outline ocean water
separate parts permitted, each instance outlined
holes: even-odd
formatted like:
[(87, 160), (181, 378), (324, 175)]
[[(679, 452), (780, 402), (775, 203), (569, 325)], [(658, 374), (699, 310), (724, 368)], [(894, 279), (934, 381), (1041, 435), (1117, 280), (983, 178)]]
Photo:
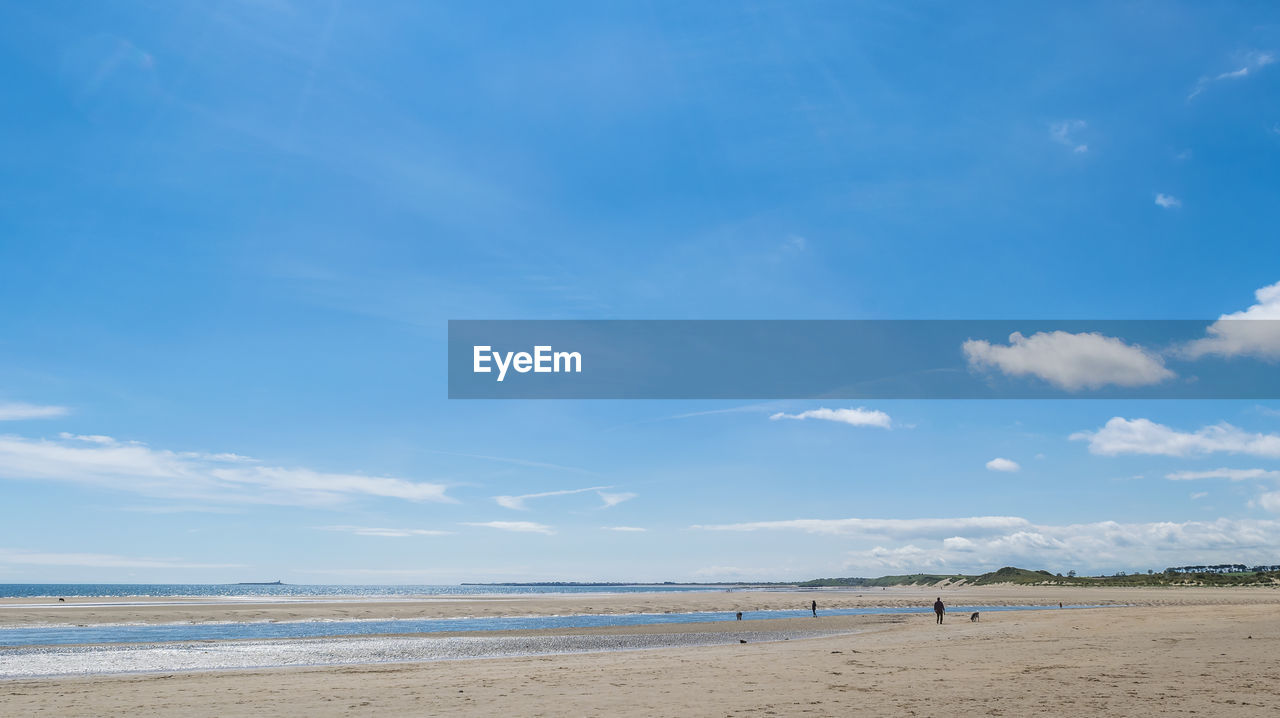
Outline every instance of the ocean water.
[(857, 631), (775, 631), (757, 632), (746, 630), (732, 632), (522, 637), (381, 637), (148, 644), (121, 644), (74, 646), (35, 646), (0, 651), (0, 679), (57, 676), (247, 669), (287, 666), (309, 666), (431, 661), (636, 650), (672, 647), (731, 645), (743, 641), (754, 643), (857, 634)]
[[(467, 631), (489, 631), (721, 622), (737, 620), (733, 612), (687, 612), (683, 613), (597, 614), (545, 616), (337, 621), (314, 621), (178, 624), (110, 624), (106, 625), (13, 627), (0, 628), (0, 646), (8, 647), (119, 643), (151, 643), (243, 639), (288, 639), (396, 634), (424, 634)], [(933, 613), (930, 607), (861, 607), (819, 610), (820, 616)], [(987, 613), (1026, 610), (1048, 610), (1048, 606), (955, 606), (948, 609), (953, 621), (965, 621), (973, 610)], [(811, 616), (810, 610), (744, 611), (743, 621)], [(1080, 605), (1069, 608), (1088, 608), (1097, 607)]]
[(484, 585), (342, 585), (322, 584), (316, 585), (296, 584), (268, 585), (230, 584), (81, 584), (63, 583), (41, 584), (0, 584), (0, 598), (115, 597), (139, 596), (156, 597), (267, 598), (342, 597), (385, 598), (423, 596), (462, 596), (504, 594), (516, 595), (537, 594), (616, 593), (648, 593), (731, 590), (731, 586), (692, 586), (671, 584), (655, 585), (618, 585), (596, 586), (566, 585), (554, 586)]

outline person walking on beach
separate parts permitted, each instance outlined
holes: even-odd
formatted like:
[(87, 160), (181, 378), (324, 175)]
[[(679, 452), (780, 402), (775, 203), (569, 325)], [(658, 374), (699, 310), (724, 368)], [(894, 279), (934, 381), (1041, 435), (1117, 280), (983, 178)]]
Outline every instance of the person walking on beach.
[(938, 624), (942, 624), (945, 611), (945, 607), (939, 596), (933, 605)]
[(811, 610), (812, 608), (813, 617), (816, 617), (816, 606), (817, 608), (816, 600), (814, 600), (813, 602), (812, 600)]

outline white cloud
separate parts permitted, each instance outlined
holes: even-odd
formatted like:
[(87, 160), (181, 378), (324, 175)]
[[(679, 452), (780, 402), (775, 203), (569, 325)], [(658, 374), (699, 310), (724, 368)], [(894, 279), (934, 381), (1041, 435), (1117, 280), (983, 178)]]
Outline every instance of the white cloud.
[(333, 531), (350, 533), (361, 536), (382, 537), (440, 536), (454, 534), (450, 531), (421, 529), (388, 528), (366, 527), (342, 525), (316, 527), (321, 530)]
[(1208, 492), (1193, 492), (1188, 496), (1193, 500), (1198, 500), (1206, 497), (1209, 495)]
[[(1156, 568), (1187, 563), (1235, 561), (1273, 563), (1273, 547), (1280, 539), (1280, 521), (1219, 519), (1207, 522), (1158, 522), (1125, 524), (1112, 521), (1065, 525), (1030, 525), (994, 536), (954, 536), (934, 541), (915, 537), (900, 547), (879, 545), (849, 552), (845, 568), (860, 575), (930, 571), (985, 571), (1007, 565), (1054, 570), (1114, 568)], [(1260, 498), (1259, 503), (1270, 510), (1280, 510), (1280, 492)]]
[(626, 501), (636, 498), (638, 494), (629, 492), (609, 493), (597, 491), (597, 494), (605, 504), (599, 508), (610, 508)]
[(1181, 200), (1174, 196), (1161, 193), (1157, 193), (1154, 200), (1154, 203), (1159, 206), (1166, 209), (1174, 209), (1182, 206)]
[(1207, 471), (1180, 471), (1167, 474), (1164, 478), (1172, 480), (1193, 480), (1219, 478), (1224, 478), (1233, 481), (1268, 479), (1280, 479), (1280, 471), (1275, 471), (1259, 469), (1240, 469), (1220, 468)]
[(65, 415), (69, 412), (67, 408), (59, 406), (43, 406), (24, 403), (7, 402), (0, 402), (0, 421), (51, 418)]
[[(1037, 524), (1020, 517), (964, 517), (944, 519), (813, 519), (759, 522), (694, 528), (747, 531), (764, 530), (786, 530), (838, 537), (851, 543), (844, 575), (877, 576), (885, 573), (986, 571), (1008, 565), (1056, 571), (1079, 570), (1153, 568), (1201, 562), (1274, 563), (1274, 546), (1280, 543), (1280, 521), (1220, 519), (1210, 521), (1123, 523), (1112, 521), (1059, 525)], [(1269, 510), (1280, 511), (1280, 492), (1263, 495), (1257, 502)]]
[(39, 552), (22, 549), (0, 548), (0, 565), (11, 564), (46, 566), (69, 566), (107, 568), (142, 568), (187, 569), (240, 568), (242, 564), (212, 564), (187, 562), (180, 559), (140, 557), (128, 557), (109, 554)]
[(479, 527), (484, 527), (511, 532), (530, 533), (537, 533), (550, 535), (555, 533), (554, 529), (549, 526), (537, 523), (524, 521), (492, 521), (488, 522), (465, 522), (464, 525)]
[(1260, 495), (1257, 500), (1257, 504), (1266, 510), (1275, 513), (1280, 513), (1280, 492), (1268, 492)]
[(647, 532), (646, 528), (627, 526), (605, 526), (600, 529), (618, 532)]
[(265, 466), (237, 454), (212, 454), (158, 450), (136, 442), (120, 442), (104, 436), (70, 436), (59, 441), (0, 434), (0, 478), (26, 480), (67, 482), (157, 497), (240, 504), (268, 504), (310, 506), (339, 504), (357, 497), (391, 498), (412, 501), (452, 502), (443, 484), (412, 481), (400, 478), (324, 472), (309, 469)]
[(932, 537), (941, 538), (959, 533), (1000, 533), (1030, 525), (1025, 519), (1014, 517), (990, 516), (984, 517), (941, 519), (877, 519), (857, 518), (835, 519), (803, 519), (753, 522), (713, 525), (695, 525), (690, 528), (702, 530), (747, 532), (756, 531), (799, 531), (812, 534), (846, 536), (921, 537)]
[(1156, 384), (1176, 376), (1164, 366), (1161, 358), (1136, 345), (1127, 344), (1120, 339), (1096, 333), (1074, 334), (1062, 331), (1036, 333), (1027, 338), (1017, 331), (1010, 335), (1008, 346), (992, 344), (983, 340), (967, 340), (961, 345), (971, 369), (995, 368), (1010, 376), (1036, 376), (1063, 390), (1097, 389), (1108, 384), (1129, 387)]
[(1280, 360), (1280, 282), (1258, 289), (1255, 293), (1256, 303), (1241, 311), (1222, 315), (1206, 329), (1207, 337), (1190, 342), (1180, 349), (1180, 354), (1193, 359), (1209, 355), (1226, 357), (1249, 356), (1272, 361)]
[(609, 486), (594, 486), (577, 489), (550, 491), (514, 496), (496, 496), (492, 498), (502, 507), (516, 510), (528, 510), (525, 501), (542, 498), (577, 494), (613, 488)]
[(1071, 148), (1074, 153), (1084, 153), (1088, 151), (1088, 145), (1075, 140), (1073, 136), (1087, 127), (1087, 123), (1082, 120), (1070, 120), (1050, 124), (1050, 137), (1054, 142)]
[(1188, 100), (1193, 99), (1202, 93), (1210, 84), (1225, 80), (1232, 80), (1245, 78), (1276, 61), (1274, 54), (1267, 52), (1252, 52), (1245, 56), (1242, 66), (1234, 70), (1223, 72), (1215, 76), (1201, 78), (1188, 96)]
[(1271, 458), (1280, 457), (1280, 436), (1272, 434), (1250, 433), (1226, 423), (1204, 427), (1194, 432), (1185, 432), (1142, 418), (1132, 420), (1114, 416), (1100, 430), (1075, 432), (1069, 438), (1073, 440), (1088, 440), (1090, 453), (1105, 455), (1134, 454), (1176, 456), (1190, 456), (1217, 453), (1243, 454)]
[(77, 441), (105, 445), (109, 445), (118, 443), (115, 439), (109, 436), (101, 435), (83, 435), (73, 434), (66, 432), (60, 432), (59, 437), (65, 440), (72, 441)]
[(1017, 472), (1021, 468), (1019, 464), (1011, 460), (998, 457), (987, 462), (985, 465), (988, 470), (1003, 472)]
[(796, 414), (790, 414), (779, 412), (770, 416), (771, 421), (785, 419), (800, 420), (813, 419), (838, 422), (856, 426), (871, 426), (885, 428), (891, 428), (891, 418), (885, 412), (858, 407), (851, 409), (847, 408), (835, 409), (822, 408), (806, 411)]
[(805, 251), (807, 247), (807, 241), (805, 237), (797, 235), (790, 235), (785, 240), (783, 244), (783, 249), (799, 252)]

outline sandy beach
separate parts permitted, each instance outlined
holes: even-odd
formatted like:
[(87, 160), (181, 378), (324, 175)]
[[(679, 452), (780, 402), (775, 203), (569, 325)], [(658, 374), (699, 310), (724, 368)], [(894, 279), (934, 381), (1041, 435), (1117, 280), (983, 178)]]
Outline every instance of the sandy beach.
[[(1046, 610), (988, 613), (978, 623), (956, 614), (937, 627), (931, 615), (826, 617), (751, 622), (752, 641), (680, 646), (658, 640), (648, 649), (482, 659), (13, 680), (0, 681), (0, 702), (6, 714), (76, 716), (119, 714), (142, 715), (606, 715), (915, 715), (919, 716), (1076, 714), (1081, 715), (1274, 715), (1280, 708), (1280, 629), (1275, 620), (1280, 592), (1270, 589), (1073, 589), (989, 587), (945, 590), (942, 597), (953, 604), (1052, 603)], [(736, 606), (744, 610), (819, 600), (820, 606), (872, 602), (932, 600), (937, 590), (901, 589), (882, 593), (763, 592), (613, 595), (441, 602), (305, 604), (303, 613), (433, 610), (443, 615), (478, 615), (485, 611), (523, 612), (680, 611)], [(731, 623), (557, 630), (563, 636), (654, 636), (666, 632), (696, 634), (741, 630), (747, 626)], [(227, 619), (248, 607), (187, 606), (180, 612), (158, 605), (149, 620)], [(17, 607), (10, 602), (3, 623), (62, 619), (53, 610)], [(110, 621), (148, 612), (136, 605), (108, 611)], [(547, 635), (542, 632), (484, 632), (489, 639)], [(1057, 610), (1058, 603), (1114, 604), (1108, 608)], [(804, 631), (830, 631), (828, 637), (785, 639)], [(251, 611), (299, 610), (291, 606), (252, 606)]]

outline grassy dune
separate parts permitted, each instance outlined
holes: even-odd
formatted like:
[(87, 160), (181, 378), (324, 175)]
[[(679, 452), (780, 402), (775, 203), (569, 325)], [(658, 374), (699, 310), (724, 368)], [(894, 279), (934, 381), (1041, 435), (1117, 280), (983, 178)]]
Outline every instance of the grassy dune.
[(1208, 572), (1168, 572), (1106, 576), (1072, 576), (1005, 566), (999, 570), (978, 575), (950, 574), (915, 574), (865, 578), (852, 577), (840, 578), (822, 578), (796, 584), (801, 587), (861, 586), (869, 587), (936, 585), (945, 582), (951, 585), (990, 585), (994, 584), (1139, 587), (1152, 586), (1226, 586), (1275, 585), (1280, 583), (1280, 571), (1247, 571), (1226, 573)]

